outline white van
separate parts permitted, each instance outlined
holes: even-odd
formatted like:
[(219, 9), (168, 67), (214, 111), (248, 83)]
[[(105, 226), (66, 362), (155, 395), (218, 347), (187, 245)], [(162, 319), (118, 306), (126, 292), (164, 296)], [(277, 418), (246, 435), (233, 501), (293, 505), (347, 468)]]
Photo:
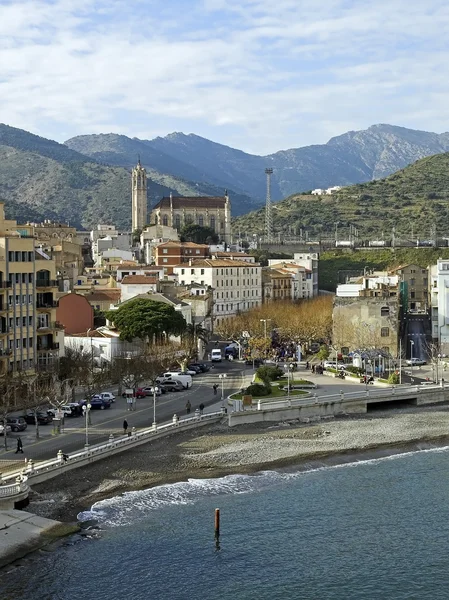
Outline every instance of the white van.
[(158, 377), (156, 380), (158, 383), (168, 380), (173, 380), (178, 381), (182, 384), (185, 389), (189, 389), (192, 385), (192, 376), (179, 371), (175, 372), (167, 372)]
[(211, 354), (211, 361), (214, 362), (221, 362), (222, 360), (222, 354), (221, 349), (212, 349)]

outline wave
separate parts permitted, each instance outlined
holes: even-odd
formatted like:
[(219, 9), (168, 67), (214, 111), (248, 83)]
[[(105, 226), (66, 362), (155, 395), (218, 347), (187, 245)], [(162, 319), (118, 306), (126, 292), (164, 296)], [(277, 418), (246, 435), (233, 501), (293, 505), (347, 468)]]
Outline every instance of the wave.
[(339, 463), (338, 464), (304, 465), (292, 472), (276, 471), (263, 471), (250, 475), (233, 474), (218, 478), (204, 479), (191, 479), (171, 484), (166, 484), (148, 489), (123, 493), (122, 495), (103, 500), (94, 504), (89, 511), (84, 511), (77, 516), (79, 521), (95, 520), (105, 526), (114, 527), (130, 525), (146, 518), (151, 511), (158, 510), (175, 505), (191, 505), (202, 498), (223, 495), (253, 493), (290, 480), (320, 472), (337, 469), (357, 468), (363, 466), (373, 466), (386, 461), (401, 460), (417, 454), (430, 453), (443, 453), (449, 451), (449, 446), (435, 447), (392, 454), (385, 456)]

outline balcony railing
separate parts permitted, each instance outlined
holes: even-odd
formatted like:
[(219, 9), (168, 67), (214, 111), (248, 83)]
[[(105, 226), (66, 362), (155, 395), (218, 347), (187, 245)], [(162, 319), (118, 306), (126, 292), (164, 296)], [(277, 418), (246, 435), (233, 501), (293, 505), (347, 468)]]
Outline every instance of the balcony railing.
[(41, 287), (58, 287), (58, 280), (42, 279), (37, 278), (36, 281), (36, 287), (40, 288)]
[(37, 346), (37, 350), (38, 352), (43, 351), (48, 351), (59, 350), (59, 343), (50, 343), (46, 345), (42, 345), (38, 344)]
[(39, 309), (48, 309), (55, 308), (58, 306), (58, 302), (56, 301), (37, 301), (36, 303), (36, 307)]
[(0, 348), (0, 356), (7, 356), (11, 355), (12, 352), (11, 349), (8, 349)]
[(6, 289), (12, 287), (12, 283), (11, 282), (3, 281), (1, 282), (0, 283), (0, 289)]
[(38, 322), (37, 325), (37, 329), (38, 331), (44, 329), (63, 329), (64, 327), (60, 322), (56, 321), (51, 321), (44, 323)]

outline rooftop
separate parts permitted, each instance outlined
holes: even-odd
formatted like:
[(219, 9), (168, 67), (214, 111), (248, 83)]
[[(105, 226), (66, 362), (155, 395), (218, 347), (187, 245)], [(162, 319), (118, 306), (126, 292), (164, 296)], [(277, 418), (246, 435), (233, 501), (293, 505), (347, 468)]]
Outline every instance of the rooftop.
[(155, 206), (153, 210), (161, 208), (170, 209), (171, 205), (175, 209), (184, 208), (188, 205), (189, 207), (204, 208), (225, 208), (227, 198), (226, 196), (220, 197), (191, 197), (173, 196), (171, 197), (163, 197)]
[(122, 280), (122, 285), (135, 284), (154, 284), (159, 281), (158, 277), (153, 276), (139, 275), (127, 275)]
[(258, 263), (250, 263), (243, 261), (234, 260), (210, 259), (193, 259), (188, 263), (183, 263), (175, 266), (172, 268), (176, 268), (180, 267), (182, 268), (195, 267), (215, 268), (224, 267), (243, 267), (248, 268), (257, 267), (261, 265)]

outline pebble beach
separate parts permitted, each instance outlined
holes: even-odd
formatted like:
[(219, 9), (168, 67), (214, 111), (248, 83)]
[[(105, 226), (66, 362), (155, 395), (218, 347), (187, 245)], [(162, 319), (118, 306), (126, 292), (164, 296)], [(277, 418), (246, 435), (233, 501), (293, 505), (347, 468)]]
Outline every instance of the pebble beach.
[(180, 433), (147, 444), (70, 472), (33, 487), (29, 511), (45, 517), (67, 522), (75, 521), (79, 512), (88, 509), (97, 501), (126, 492), (189, 479), (217, 477), (235, 473), (250, 473), (269, 469), (294, 468), (310, 468), (332, 462), (353, 460), (374, 456), (378, 453), (392, 453), (449, 445), (449, 407), (439, 405), (438, 407), (414, 408), (381, 412), (372, 415), (324, 420), (306, 425), (293, 421), (276, 424), (268, 423), (229, 428), (225, 423), (203, 427), (199, 430)]

